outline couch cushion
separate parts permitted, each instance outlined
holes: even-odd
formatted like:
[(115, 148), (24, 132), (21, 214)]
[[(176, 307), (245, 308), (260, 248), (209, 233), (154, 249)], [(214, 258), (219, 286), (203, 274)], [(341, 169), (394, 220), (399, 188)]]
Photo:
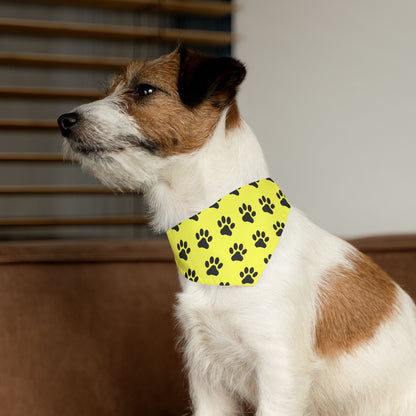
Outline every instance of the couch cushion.
[[(187, 390), (179, 353), (175, 347), (179, 336), (172, 317), (175, 294), (179, 289), (175, 264), (167, 241), (162, 239), (153, 241), (111, 242), (78, 242), (74, 241), (18, 243), (0, 243), (0, 406), (3, 414), (10, 416), (138, 416), (178, 416), (188, 413)], [(416, 298), (416, 235), (379, 237), (353, 240), (353, 244), (368, 254)]]

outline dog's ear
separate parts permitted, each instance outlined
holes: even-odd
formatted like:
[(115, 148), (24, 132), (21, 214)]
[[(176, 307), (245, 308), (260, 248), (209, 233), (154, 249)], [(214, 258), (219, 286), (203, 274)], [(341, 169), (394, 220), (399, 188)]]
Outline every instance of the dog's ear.
[(184, 104), (190, 107), (194, 107), (200, 104), (207, 99), (211, 99), (215, 105), (224, 107), (230, 103), (236, 94), (238, 86), (244, 79), (246, 72), (244, 65), (235, 59), (226, 57), (218, 58), (207, 56), (180, 46), (177, 51), (180, 55), (180, 66), (178, 78), (178, 91), (181, 99)]

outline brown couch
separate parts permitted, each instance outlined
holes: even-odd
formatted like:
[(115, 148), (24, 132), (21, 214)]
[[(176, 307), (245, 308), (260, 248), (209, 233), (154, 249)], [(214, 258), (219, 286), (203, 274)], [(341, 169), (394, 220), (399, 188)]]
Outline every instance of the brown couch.
[[(126, 242), (60, 242), (0, 243), (0, 413), (9, 416), (138, 416), (176, 416), (188, 414), (187, 390), (179, 353), (174, 349), (178, 333), (171, 315), (178, 285), (173, 259), (166, 240)], [(367, 253), (416, 298), (416, 235), (368, 238), (352, 241), (355, 245)]]

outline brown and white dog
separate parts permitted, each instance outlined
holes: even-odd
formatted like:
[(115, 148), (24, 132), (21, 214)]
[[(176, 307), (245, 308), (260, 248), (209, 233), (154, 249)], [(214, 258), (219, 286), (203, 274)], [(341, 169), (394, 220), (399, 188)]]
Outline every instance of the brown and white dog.
[[(409, 296), (370, 260), (345, 242), (314, 225), (297, 208), (292, 208), (282, 237), (274, 254), (257, 284), (252, 287), (221, 287), (195, 284), (179, 274), (182, 290), (178, 296), (177, 315), (184, 333), (186, 366), (188, 371), (194, 416), (229, 416), (239, 414), (241, 401), (249, 402), (260, 416), (416, 416), (416, 308)], [(255, 136), (239, 115), (235, 99), (238, 87), (245, 77), (245, 66), (231, 58), (212, 58), (181, 47), (172, 53), (152, 61), (132, 62), (114, 82), (105, 98), (78, 108), (58, 118), (66, 152), (110, 187), (142, 191), (148, 205), (154, 229), (162, 233), (214, 203), (224, 195), (253, 181), (269, 176), (263, 155)]]

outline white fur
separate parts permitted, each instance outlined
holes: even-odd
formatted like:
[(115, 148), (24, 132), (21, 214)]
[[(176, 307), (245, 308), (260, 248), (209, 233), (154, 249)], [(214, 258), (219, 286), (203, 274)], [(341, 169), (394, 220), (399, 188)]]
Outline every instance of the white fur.
[[(389, 416), (408, 416), (416, 414), (416, 319), (414, 303), (400, 288), (400, 315), (380, 329), (375, 339), (357, 349), (352, 355), (346, 354), (335, 361), (325, 360), (317, 356), (314, 347), (317, 290), (325, 271), (346, 262), (346, 254), (354, 250), (349, 244), (322, 230), (312, 223), (296, 208), (292, 208), (282, 237), (273, 256), (256, 286), (249, 288), (240, 287), (220, 288), (194, 284), (181, 276), (183, 291), (178, 297), (177, 315), (185, 334), (185, 353), (190, 375), (191, 391), (197, 415), (236, 415), (232, 397), (247, 400), (256, 407), (258, 416)], [(268, 176), (264, 160), (259, 153), (257, 140), (244, 123), (241, 129), (230, 133), (224, 140), (218, 140), (218, 130), (212, 142), (195, 157), (203, 156), (205, 164), (196, 169), (198, 184), (188, 191), (190, 195), (200, 195), (205, 207), (226, 193), (253, 180)], [(204, 207), (196, 206), (189, 216)], [(205, 187), (216, 192), (204, 191)]]
[[(347, 354), (332, 360), (319, 357), (314, 350), (318, 287), (326, 270), (346, 262), (346, 256), (353, 249), (350, 245), (322, 230), (312, 223), (296, 208), (292, 208), (282, 237), (274, 254), (257, 284), (252, 287), (218, 287), (196, 284), (180, 276), (182, 291), (178, 296), (176, 314), (184, 333), (183, 345), (195, 416), (230, 416), (238, 414), (240, 400), (250, 402), (257, 410), (256, 416), (414, 416), (416, 412), (416, 318), (415, 306), (408, 296), (399, 288), (399, 314), (381, 327), (374, 338)], [(108, 185), (143, 190), (152, 216), (152, 225), (159, 232), (163, 232), (210, 205), (227, 193), (252, 181), (267, 177), (268, 171), (261, 149), (253, 133), (244, 122), (237, 128), (227, 132), (223, 116), (211, 139), (199, 150), (191, 154), (163, 157), (135, 148), (109, 154), (101, 158), (75, 156)], [(139, 126), (134, 126), (128, 121), (121, 121), (121, 128), (136, 130), (134, 134), (139, 134)], [(103, 109), (99, 107), (84, 107), (95, 114)]]

